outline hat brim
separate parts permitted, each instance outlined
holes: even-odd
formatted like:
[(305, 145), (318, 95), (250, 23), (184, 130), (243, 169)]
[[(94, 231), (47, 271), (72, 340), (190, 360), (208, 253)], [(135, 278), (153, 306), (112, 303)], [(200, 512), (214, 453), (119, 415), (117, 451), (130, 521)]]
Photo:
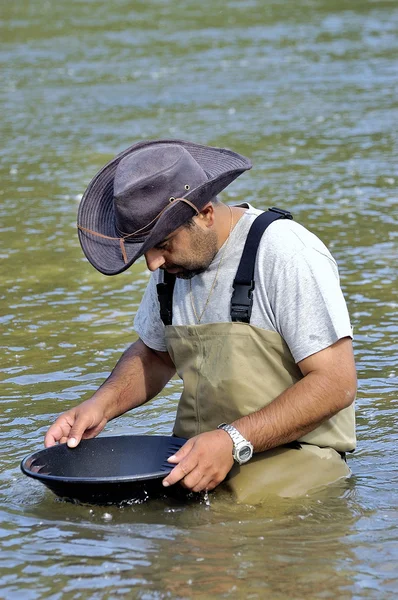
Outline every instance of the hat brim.
[(244, 172), (252, 167), (251, 162), (243, 156), (227, 149), (206, 146), (180, 140), (154, 140), (135, 144), (121, 153), (105, 165), (90, 182), (80, 202), (77, 219), (79, 240), (83, 251), (90, 263), (100, 272), (106, 275), (115, 275), (128, 269), (145, 252), (159, 243), (168, 235), (180, 227), (195, 215), (194, 210), (185, 202), (173, 202), (161, 215), (145, 238), (135, 242), (126, 238), (124, 246), (126, 260), (123, 256), (120, 240), (120, 235), (116, 228), (113, 200), (113, 186), (116, 169), (120, 161), (126, 156), (144, 147), (165, 144), (174, 144), (185, 147), (207, 174), (208, 180), (196, 188), (186, 193), (183, 197), (190, 201), (199, 211), (212, 199)]

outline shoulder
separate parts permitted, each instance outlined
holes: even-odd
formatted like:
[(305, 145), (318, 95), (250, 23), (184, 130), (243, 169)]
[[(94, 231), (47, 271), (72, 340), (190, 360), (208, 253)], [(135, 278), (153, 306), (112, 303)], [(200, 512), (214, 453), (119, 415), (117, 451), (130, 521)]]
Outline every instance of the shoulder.
[[(262, 237), (260, 244), (260, 249), (267, 252), (267, 255), (273, 258), (278, 258), (283, 260), (287, 260), (306, 250), (313, 250), (334, 261), (333, 257), (325, 245), (320, 238), (295, 220), (285, 219), (280, 219), (270, 224)], [(265, 211), (256, 208), (246, 202), (246, 204), (247, 210), (244, 216), (246, 224), (247, 232), (254, 220)]]
[(259, 252), (263, 259), (266, 257), (268, 263), (277, 263), (280, 267), (287, 266), (289, 262), (300, 262), (300, 260), (307, 261), (312, 257), (316, 260), (324, 260), (331, 263), (336, 266), (336, 262), (328, 249), (321, 239), (300, 224), (292, 220), (281, 219), (271, 224), (265, 233), (260, 244)]
[(257, 276), (260, 283), (258, 301), (260, 309), (269, 311), (275, 329), (286, 342), (296, 362), (330, 346), (342, 337), (350, 337), (352, 333), (347, 309), (340, 285), (338, 270), (335, 260), (325, 245), (318, 237), (296, 222), (287, 220), (280, 220), (271, 224), (263, 236), (258, 255)]

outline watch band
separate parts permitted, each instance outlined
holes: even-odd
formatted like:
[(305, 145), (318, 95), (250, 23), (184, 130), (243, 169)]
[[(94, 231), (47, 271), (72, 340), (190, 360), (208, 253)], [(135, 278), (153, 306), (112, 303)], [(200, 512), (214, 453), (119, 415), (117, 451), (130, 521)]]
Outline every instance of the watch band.
[(230, 436), (231, 437), (234, 444), (235, 445), (236, 445), (243, 442), (247, 442), (247, 441), (234, 426), (224, 423), (222, 423), (216, 428), (225, 430)]
[(233, 426), (225, 423), (221, 423), (217, 428), (222, 429), (227, 432), (230, 436), (232, 440), (233, 444), (233, 454), (234, 460), (240, 464), (243, 464), (248, 461), (252, 457), (253, 453), (253, 445), (241, 435), (239, 431)]

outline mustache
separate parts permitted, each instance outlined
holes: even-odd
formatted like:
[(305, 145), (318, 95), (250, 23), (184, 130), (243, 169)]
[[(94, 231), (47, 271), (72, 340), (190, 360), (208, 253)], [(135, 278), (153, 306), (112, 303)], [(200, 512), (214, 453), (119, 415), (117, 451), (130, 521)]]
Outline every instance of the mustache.
[(184, 268), (180, 265), (174, 264), (164, 264), (159, 268), (164, 271), (165, 271), (173, 269), (182, 269)]

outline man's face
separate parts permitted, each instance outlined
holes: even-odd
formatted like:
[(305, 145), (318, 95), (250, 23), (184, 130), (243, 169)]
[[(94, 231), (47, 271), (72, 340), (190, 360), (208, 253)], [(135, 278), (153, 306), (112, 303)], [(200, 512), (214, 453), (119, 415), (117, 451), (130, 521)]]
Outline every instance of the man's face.
[(182, 279), (189, 279), (198, 274), (206, 270), (211, 263), (218, 251), (217, 236), (214, 230), (197, 223), (194, 218), (190, 225), (183, 226), (176, 230), (160, 243), (156, 246), (145, 253), (146, 262), (149, 270), (154, 271), (158, 268), (164, 269)]

